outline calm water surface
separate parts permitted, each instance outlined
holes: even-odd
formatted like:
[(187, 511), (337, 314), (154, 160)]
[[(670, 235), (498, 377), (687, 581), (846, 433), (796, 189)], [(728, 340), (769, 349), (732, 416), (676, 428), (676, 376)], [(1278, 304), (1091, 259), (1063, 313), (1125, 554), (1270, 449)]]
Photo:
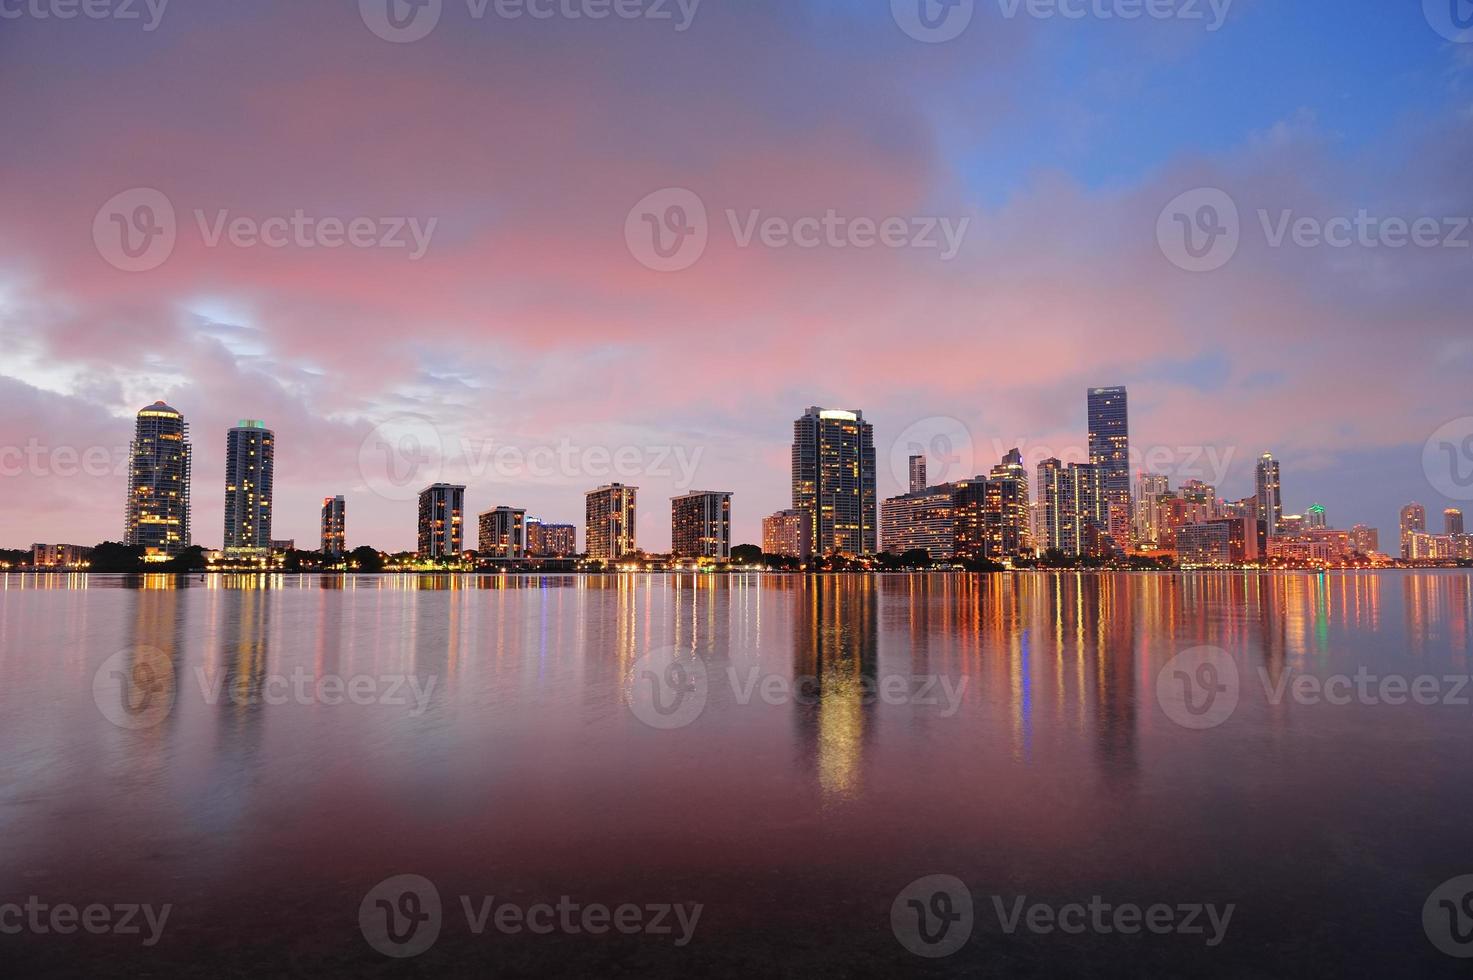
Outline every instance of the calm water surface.
[[(1473, 669), (1473, 577), (1457, 572), (1319, 575), (673, 576), (238, 578), (0, 576), (0, 900), (172, 904), (170, 921), (156, 946), (120, 935), (0, 935), (0, 956), (33, 975), (639, 975), (1210, 975), (1452, 975), (1468, 966), (1435, 950), (1423, 930), (1423, 904), (1440, 882), (1473, 871), (1473, 695), (1441, 684), (1436, 705), (1353, 698), (1348, 705), (1270, 695), (1299, 676), (1466, 677)], [(506, 903), (701, 903), (693, 936), (473, 934), (459, 896)], [(1114, 904), (1233, 903), (1233, 918), (1218, 946), (1199, 935), (1007, 933), (992, 901), (1088, 902), (1097, 895)], [(958, 877), (974, 897), (972, 938), (952, 957), (930, 961), (908, 953), (891, 929), (891, 902), (913, 880), (934, 873)], [(429, 878), (445, 904), (439, 939), (419, 957), (395, 961), (372, 950), (360, 928), (360, 902), (383, 879), (403, 873)], [(1199, 731), (1176, 723), (1158, 697), (1158, 676), (1176, 654), (1205, 645), (1227, 651), (1241, 676), (1231, 716)], [(114, 675), (144, 686), (125, 712)]]

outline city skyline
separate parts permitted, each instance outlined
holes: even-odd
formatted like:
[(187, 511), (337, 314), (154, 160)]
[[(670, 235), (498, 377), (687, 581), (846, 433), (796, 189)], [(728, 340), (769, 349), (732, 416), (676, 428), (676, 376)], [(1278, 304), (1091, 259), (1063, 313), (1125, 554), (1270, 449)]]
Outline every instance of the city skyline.
[[(887, 540), (901, 541), (900, 551), (922, 546), (927, 531), (912, 541), (910, 525), (942, 527), (924, 516), (942, 501), (935, 492), (946, 490), (945, 521), (949, 529), (955, 503), (957, 535), (954, 548), (930, 531), (932, 556), (997, 560), (1051, 548), (1075, 555), (1089, 553), (1097, 541), (1084, 535), (1088, 527), (1143, 548), (1155, 541), (1156, 496), (1180, 497), (1186, 502), (1188, 523), (1254, 514), (1271, 537), (1290, 524), (1281, 498), (1280, 462), (1267, 451), (1254, 460), (1254, 492), (1243, 500), (1215, 496), (1220, 488), (1193, 477), (1172, 488), (1170, 475), (1131, 470), (1124, 505), (1110, 488), (1110, 472), (1135, 460), (1128, 452), (1127, 385), (1087, 389), (1089, 461), (1041, 459), (1032, 475), (1021, 450), (1014, 446), (988, 473), (949, 483), (927, 485), (928, 455), (909, 451), (897, 478), (905, 482), (904, 492), (865, 504), (875, 493), (862, 480), (850, 489), (869, 536), (856, 525), (828, 535), (860, 542), (860, 555), (890, 550)], [(190, 542), (192, 452), (187, 416), (160, 400), (138, 411), (129, 458), (129, 491), (121, 541), (175, 554)], [(266, 551), (285, 539), (272, 537), (275, 434), (261, 420), (242, 419), (227, 431), (224, 551)], [(789, 473), (794, 506), (811, 497), (815, 460), (828, 459), (827, 469), (873, 471), (873, 427), (859, 410), (810, 408), (794, 424)], [(770, 538), (769, 519), (791, 511), (787, 508), (757, 516), (758, 533), (749, 539), (734, 535), (731, 493), (689, 490), (672, 496), (668, 548), (623, 544), (619, 550), (724, 557), (732, 545), (760, 543)], [(480, 513), (480, 541), (486, 541), (488, 511), (466, 511), (467, 486), (439, 483), (420, 490), (415, 551), (430, 558), (478, 548), (476, 513)], [(176, 501), (168, 512), (171, 524), (183, 523), (182, 541), (163, 549), (138, 536), (139, 514), (156, 524), (131, 487), (159, 481), (159, 473), (176, 483), (183, 472), (182, 506)], [(497, 540), (519, 542), (506, 557), (523, 555), (543, 526), (561, 530), (577, 528), (501, 504), (491, 510), (515, 513), (515, 529), (498, 523)], [(346, 497), (340, 494), (322, 499), (317, 536), (326, 542), (330, 518), (342, 538)], [(427, 505), (455, 515), (454, 531), (428, 547), (427, 541)], [(708, 497), (719, 503), (701, 502), (707, 519), (720, 521), (692, 539), (680, 506)], [(1292, 518), (1295, 527), (1331, 527), (1325, 505), (1314, 502)], [(1461, 535), (1461, 509), (1446, 507), (1444, 535)], [(585, 533), (594, 495), (615, 488), (639, 490), (616, 482), (585, 491)], [(156, 435), (162, 426), (181, 448), (161, 458)], [(1115, 429), (1112, 447), (1099, 437), (1102, 410), (1109, 414)], [(1419, 502), (1400, 507), (1396, 526), (1402, 529), (1401, 557), (1407, 557), (1405, 514)], [(1355, 521), (1345, 533), (1377, 532), (1381, 525)], [(455, 499), (426, 505), (427, 494), (449, 490)], [(632, 542), (640, 536), (637, 508), (630, 505)], [(976, 485), (976, 501), (967, 506), (967, 485)], [(716, 545), (692, 543), (714, 533)], [(1431, 531), (1424, 514), (1417, 530)], [(948, 456), (939, 461), (952, 468), (956, 458)], [(820, 521), (804, 533), (811, 538)], [(1060, 523), (1066, 513), (1074, 526)]]

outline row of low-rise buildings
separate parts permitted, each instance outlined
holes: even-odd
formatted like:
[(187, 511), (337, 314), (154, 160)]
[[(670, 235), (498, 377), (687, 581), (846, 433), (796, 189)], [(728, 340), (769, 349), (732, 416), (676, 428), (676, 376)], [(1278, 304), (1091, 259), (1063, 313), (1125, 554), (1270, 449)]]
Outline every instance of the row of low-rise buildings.
[[(520, 508), (500, 506), (479, 514), (477, 558), (493, 560), (520, 560), (530, 558), (570, 558), (578, 554), (574, 525), (545, 523)], [(694, 491), (671, 499), (672, 556), (683, 558), (724, 560), (731, 556), (731, 493), (723, 491)], [(616, 482), (585, 493), (585, 557), (614, 562), (637, 553), (637, 488)], [(441, 483), (425, 488), (419, 496), (418, 553), (421, 558), (440, 560), (460, 556), (464, 550), (464, 508), (465, 486)]]

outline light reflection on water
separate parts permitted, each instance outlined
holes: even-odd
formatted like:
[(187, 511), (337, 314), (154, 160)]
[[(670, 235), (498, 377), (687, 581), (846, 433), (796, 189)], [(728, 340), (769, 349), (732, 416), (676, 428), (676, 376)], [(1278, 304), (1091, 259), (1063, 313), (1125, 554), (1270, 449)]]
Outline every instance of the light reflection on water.
[[(780, 933), (870, 902), (883, 911), (900, 883), (933, 871), (1040, 893), (1227, 894), (1245, 905), (1242, 929), (1267, 929), (1247, 961), (1299, 940), (1273, 932), (1294, 902), (1317, 901), (1372, 937), (1334, 952), (1350, 961), (1422, 949), (1381, 928), (1428, 887), (1463, 869), (1470, 707), (1271, 704), (1260, 685), (1296, 673), (1469, 673), (1473, 595), (1466, 573), (1030, 575), (993, 576), (219, 576), (200, 578), (13, 574), (0, 577), (0, 732), (6, 746), (0, 799), (5, 877), (61, 890), (162, 889), (193, 903), (202, 922), (274, 914), (256, 903), (268, 886), (347, 895), (404, 869), (495, 880), (503, 887), (608, 892), (678, 886), (711, 901), (714, 928)], [(1229, 721), (1207, 732), (1180, 729), (1156, 703), (1156, 674), (1179, 651), (1205, 645), (1226, 649), (1243, 666), (1244, 698)], [(94, 672), (112, 654), (137, 648), (161, 652), (177, 679), (177, 703), (159, 725), (135, 731), (110, 723), (93, 698)], [(662, 732), (642, 723), (624, 697), (647, 652), (670, 646), (699, 660), (710, 673), (709, 702), (689, 726)], [(892, 677), (943, 679), (960, 691), (955, 709), (863, 696)], [(321, 694), (271, 703), (281, 678), (373, 682), (364, 703), (333, 703)], [(772, 704), (740, 694), (745, 677), (776, 677), (813, 696)], [(845, 941), (891, 952), (883, 929), (863, 918)]]

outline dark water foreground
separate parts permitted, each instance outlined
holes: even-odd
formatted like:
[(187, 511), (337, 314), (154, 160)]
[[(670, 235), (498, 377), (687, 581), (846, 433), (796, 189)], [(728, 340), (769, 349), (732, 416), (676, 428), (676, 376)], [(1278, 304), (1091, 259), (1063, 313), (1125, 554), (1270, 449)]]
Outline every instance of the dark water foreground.
[(1461, 572), (1395, 573), (779, 577), (227, 578), (0, 576), (0, 961), (13, 976), (553, 975), (834, 976), (941, 975), (1455, 976), (1472, 969), (1473, 907), (1473, 851), (1473, 576)]

